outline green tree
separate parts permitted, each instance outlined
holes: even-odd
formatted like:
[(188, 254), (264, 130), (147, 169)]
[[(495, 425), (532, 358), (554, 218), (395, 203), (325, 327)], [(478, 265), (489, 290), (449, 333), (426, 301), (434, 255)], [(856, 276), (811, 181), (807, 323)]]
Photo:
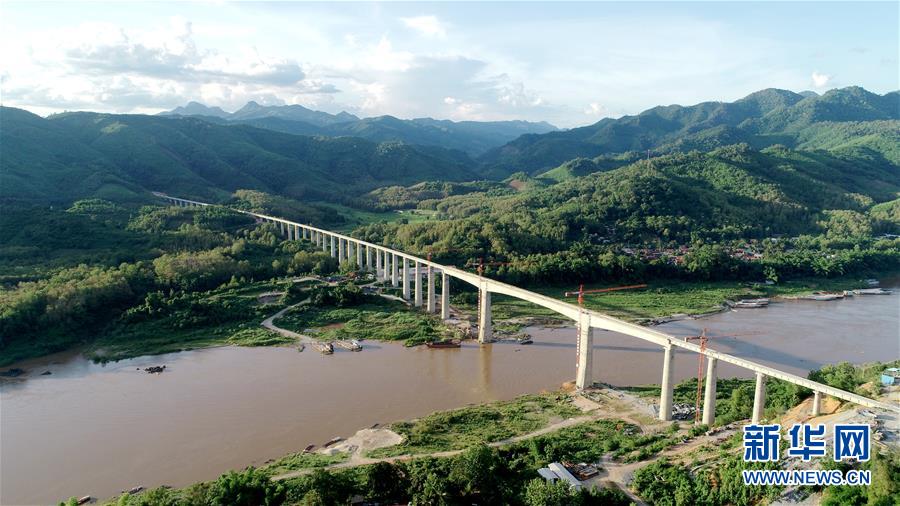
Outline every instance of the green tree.
[(478, 496), (484, 503), (500, 503), (502, 496), (502, 485), (498, 478), (498, 471), (502, 464), (497, 450), (484, 444), (480, 444), (469, 448), (460, 455), (454, 459), (449, 478), (456, 485), (463, 496)]
[(373, 501), (386, 502), (389, 500), (398, 500), (405, 496), (405, 489), (403, 485), (405, 477), (402, 471), (399, 467), (387, 462), (378, 462), (366, 468), (364, 480), (364, 487), (366, 491), (366, 498)]
[(231, 471), (221, 476), (211, 485), (210, 498), (217, 504), (240, 506), (264, 506), (279, 505), (284, 502), (286, 493), (283, 485), (278, 482), (272, 482), (268, 474), (251, 467), (241, 472)]
[(524, 503), (528, 506), (574, 506), (580, 504), (580, 496), (572, 487), (569, 483), (562, 480), (558, 480), (554, 482), (547, 481), (542, 478), (537, 478), (528, 482), (525, 487), (524, 494)]

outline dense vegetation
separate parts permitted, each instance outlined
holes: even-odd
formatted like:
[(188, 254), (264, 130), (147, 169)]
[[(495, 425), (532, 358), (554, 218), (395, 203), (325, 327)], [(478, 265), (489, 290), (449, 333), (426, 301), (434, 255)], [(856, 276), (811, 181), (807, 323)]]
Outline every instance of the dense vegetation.
[(784, 90), (773, 89), (761, 90), (733, 103), (706, 102), (690, 106), (675, 105), (654, 107), (637, 115), (616, 119), (606, 118), (592, 125), (565, 131), (524, 135), (504, 146), (493, 149), (480, 158), (488, 175), (501, 178), (518, 171), (536, 174), (578, 157), (591, 158), (599, 155), (632, 152), (644, 154), (649, 150), (659, 153), (696, 150), (706, 151), (730, 144), (747, 143), (758, 148), (779, 144), (808, 149), (836, 149), (844, 151), (882, 151), (894, 163), (900, 163), (898, 136), (900, 113), (900, 91), (878, 96), (858, 87), (830, 90), (823, 95), (803, 95)]
[(567, 485), (550, 485), (535, 477), (534, 466), (546, 459), (524, 447), (500, 450), (481, 445), (473, 447), (456, 457), (442, 459), (426, 458), (400, 463), (382, 463), (336, 472), (318, 470), (308, 475), (281, 482), (270, 481), (266, 472), (251, 468), (239, 473), (229, 473), (212, 482), (197, 484), (182, 490), (159, 488), (134, 496), (122, 495), (115, 504), (126, 506), (221, 504), (246, 505), (267, 505), (298, 504), (308, 506), (327, 506), (347, 503), (351, 497), (358, 496), (368, 501), (384, 504), (407, 503), (419, 506), (441, 506), (471, 504), (505, 504), (535, 506), (572, 506), (598, 504), (613, 506), (626, 506), (631, 502), (620, 490), (609, 488), (575, 491)]
[(399, 422), (391, 425), (391, 429), (405, 437), (402, 444), (370, 452), (371, 456), (387, 456), (409, 454), (418, 454), (467, 448), (480, 442), (488, 443), (495, 442), (533, 431), (545, 426), (555, 417), (566, 418), (578, 415), (579, 411), (572, 406), (567, 397), (556, 395), (527, 395), (511, 400), (435, 413), (411, 422)]
[[(457, 449), (462, 451), (441, 457), (423, 456), (407, 461), (383, 462), (340, 469), (321, 468), (346, 462), (347, 455), (291, 454), (262, 468), (226, 473), (213, 482), (195, 484), (180, 490), (160, 488), (133, 495), (124, 494), (114, 502), (120, 505), (264, 504), (343, 505), (354, 495), (371, 502), (423, 505), (502, 504), (534, 506), (605, 505), (626, 505), (632, 501), (615, 487), (576, 491), (563, 482), (551, 484), (538, 477), (535, 470), (553, 461), (597, 462), (607, 454), (622, 463), (644, 461), (667, 448), (703, 434), (707, 427), (698, 425), (685, 433), (673, 425), (664, 430), (645, 434), (635, 425), (614, 418), (588, 421), (527, 439), (498, 446), (487, 444), (546, 425), (552, 416), (572, 416), (577, 412), (565, 398), (554, 395), (526, 396), (510, 401), (441, 412), (422, 419), (392, 425), (408, 438), (403, 445), (370, 452), (370, 456), (420, 454)], [(742, 462), (739, 433), (708, 449), (682, 455), (678, 453), (640, 466), (635, 472), (630, 488), (651, 505), (749, 506), (778, 498), (785, 491), (783, 486), (744, 486), (740, 472), (746, 469), (777, 469), (783, 462), (758, 464)], [(834, 505), (894, 504), (900, 495), (896, 477), (900, 476), (900, 462), (896, 453), (876, 453), (867, 464), (834, 463), (828, 458), (819, 461), (823, 469), (845, 469), (852, 467), (872, 470), (873, 480), (871, 487), (828, 487), (823, 490), (823, 504)], [(876, 365), (855, 370), (859, 380), (869, 379)], [(273, 475), (305, 469), (285, 479), (272, 480)], [(779, 385), (770, 383), (769, 388), (777, 394)]]
[[(270, 225), (256, 225), (248, 217), (220, 208), (145, 207), (137, 210), (124, 209), (106, 201), (79, 201), (66, 211), (51, 211), (34, 220), (54, 232), (32, 235), (30, 230), (9, 237), (0, 261), (19, 267), (18, 274), (9, 276), (0, 295), (0, 363), (9, 363), (21, 358), (53, 352), (79, 344), (92, 344), (88, 353), (98, 359), (113, 359), (142, 353), (172, 351), (224, 342), (236, 344), (274, 344), (281, 340), (256, 327), (264, 314), (279, 306), (259, 303), (256, 295), (267, 290), (285, 290), (289, 284), (276, 280), (281, 276), (310, 272), (325, 274), (337, 271), (337, 262), (324, 252), (312, 251), (309, 243), (283, 242)], [(59, 255), (53, 244), (65, 244), (73, 250), (68, 256)], [(80, 224), (71, 228), (51, 226), (62, 222)], [(33, 255), (25, 263), (20, 260), (31, 250)], [(37, 237), (38, 245), (28, 243)], [(280, 299), (279, 305), (292, 300)]]
[(396, 300), (389, 300), (373, 295), (366, 295), (354, 284), (346, 283), (333, 286), (319, 286), (309, 291), (309, 303), (292, 309), (277, 321), (279, 326), (321, 339), (330, 341), (338, 339), (401, 341), (408, 347), (451, 336), (451, 331), (435, 316), (415, 310)]
[[(896, 270), (900, 264), (900, 243), (895, 239), (874, 239), (875, 234), (894, 231), (899, 223), (893, 200), (900, 189), (898, 166), (879, 158), (850, 161), (832, 154), (800, 152), (777, 146), (758, 152), (743, 144), (705, 153), (674, 154), (568, 180), (550, 186), (503, 194), (475, 193), (421, 202), (419, 206), (436, 210), (441, 220), (417, 223), (372, 224), (356, 231), (364, 239), (394, 243), (407, 251), (430, 252), (442, 261), (460, 264), (479, 256), (510, 263), (486, 271), (518, 283), (571, 283), (601, 281), (619, 282), (650, 279), (733, 280), (785, 280), (802, 277), (828, 277)], [(734, 255), (738, 249), (759, 254), (751, 260)]]
[(249, 102), (241, 109), (229, 114), (216, 107), (209, 107), (193, 102), (164, 114), (167, 115), (194, 116), (217, 123), (242, 124), (298, 135), (339, 137), (344, 136), (358, 137), (375, 142), (399, 141), (408, 144), (436, 146), (464, 151), (473, 156), (510, 141), (523, 134), (532, 133), (543, 133), (555, 130), (553, 126), (545, 122), (509, 121), (462, 121), (436, 120), (431, 118), (401, 119), (391, 116), (382, 116), (361, 119), (344, 111), (335, 115), (308, 109), (300, 105), (263, 106), (255, 102)]
[(723, 462), (711, 468), (704, 469), (697, 473), (692, 473), (687, 466), (668, 463), (664, 460), (655, 462), (634, 472), (633, 488), (651, 504), (662, 506), (681, 506), (694, 505), (715, 506), (719, 505), (750, 506), (764, 499), (774, 500), (783, 491), (783, 487), (775, 486), (744, 486), (741, 473), (744, 469), (777, 469), (777, 463), (744, 463), (739, 456), (733, 455), (725, 458)]
[[(771, 281), (785, 287), (792, 279), (874, 275), (899, 269), (900, 240), (876, 235), (900, 233), (900, 178), (890, 112), (896, 93), (880, 97), (855, 88), (807, 98), (769, 90), (735, 103), (649, 110), (628, 130), (629, 118), (604, 123), (597, 141), (657, 130), (660, 139), (696, 137), (697, 126), (793, 131), (794, 146), (826, 150), (792, 150), (779, 145), (760, 151), (742, 143), (709, 151), (678, 152), (644, 161), (635, 153), (606, 154), (594, 159), (575, 159), (535, 178), (520, 172), (503, 182), (446, 183), (431, 181), (409, 186), (382, 187), (356, 196), (331, 192), (324, 197), (376, 211), (416, 207), (437, 219), (371, 223), (356, 230), (358, 236), (460, 265), (484, 258), (506, 264), (487, 267), (486, 274), (522, 284), (563, 285), (663, 280), (663, 287), (630, 295), (643, 310), (614, 308), (616, 295), (603, 299), (615, 314), (642, 319), (668, 309), (692, 312), (728, 295), (705, 287), (697, 300), (669, 287), (672, 281)], [(187, 321), (197, 329), (241, 325), (254, 311), (236, 293), (243, 279), (263, 279), (300, 272), (329, 273), (338, 268), (328, 256), (293, 244), (281, 245), (273, 230), (252, 227), (250, 218), (222, 210), (137, 210), (148, 189), (166, 189), (218, 199), (235, 208), (262, 212), (333, 228), (349, 227), (362, 220), (336, 211), (334, 205), (304, 202), (310, 187), (354, 180), (365, 186), (474, 176), (455, 155), (441, 159), (407, 146), (375, 146), (355, 139), (308, 139), (241, 127), (219, 126), (188, 118), (68, 114), (46, 119), (6, 107), (2, 127), (4, 191), (10, 191), (0, 221), (4, 234), (0, 255), (4, 285), (19, 288), (2, 292), (1, 340), (4, 349), (14, 342), (46, 352), (79, 342), (89, 333), (110, 330), (117, 317), (135, 339), (173, 328), (163, 321)], [(409, 338), (413, 343), (434, 330), (428, 321), (394, 321), (408, 316), (368, 314), (345, 322), (341, 335), (363, 335), (374, 326), (421, 326)], [(65, 205), (11, 203), (40, 194), (40, 199)], [(109, 199), (90, 198), (69, 203), (74, 195), (103, 195)], [(728, 285), (727, 293), (748, 293)], [(618, 152), (632, 147), (614, 143)]]
[[(664, 107), (570, 131), (524, 135), (474, 161), (457, 147), (474, 154), (530, 125), (507, 123), (490, 125), (332, 115), (294, 108), (274, 110), (251, 105), (234, 115), (194, 108), (207, 118), (69, 113), (44, 119), (18, 109), (0, 108), (0, 203), (0, 365), (80, 345), (98, 361), (220, 344), (267, 345), (291, 341), (258, 327), (261, 318), (305, 300), (282, 319), (285, 326), (330, 339), (399, 339), (415, 345), (446, 332), (435, 318), (365, 294), (353, 283), (331, 286), (293, 282), (293, 276), (352, 270), (303, 242), (283, 241), (276, 228), (220, 206), (198, 209), (151, 206), (153, 189), (335, 229), (351, 229), (359, 237), (469, 268), (486, 259), (486, 274), (561, 296), (561, 286), (649, 281), (649, 289), (588, 300), (587, 305), (633, 319), (707, 310), (726, 297), (786, 293), (879, 274), (900, 269), (900, 189), (900, 122), (897, 91), (881, 96), (850, 87), (815, 97), (768, 89), (736, 102)], [(575, 416), (573, 407), (549, 396), (532, 396), (511, 402), (463, 408), (392, 426), (407, 438), (402, 445), (373, 452), (375, 456), (459, 450), (459, 455), (312, 473), (284, 481), (271, 481), (273, 472), (327, 466), (344, 458), (294, 454), (261, 470), (250, 469), (181, 490), (159, 489), (120, 498), (120, 504), (337, 504), (358, 493), (372, 501), (410, 501), (414, 504), (628, 504), (624, 493), (607, 489), (580, 493), (536, 479), (535, 469), (555, 460), (597, 461), (606, 453), (627, 463), (645, 459), (680, 441), (679, 431), (645, 434), (623, 421), (595, 420), (499, 448), (488, 445), (547, 425), (553, 417)], [(698, 468), (662, 460), (635, 473), (634, 489), (658, 504), (753, 504), (773, 497), (779, 490), (745, 487), (737, 481), (743, 465), (724, 449), (717, 464)], [(828, 489), (825, 504), (896, 503), (897, 461), (892, 455), (864, 464), (876, 473), (877, 487)], [(747, 418), (754, 394), (751, 380), (720, 380), (717, 391), (717, 423)], [(863, 393), (875, 371), (840, 363), (809, 374), (816, 381)], [(803, 399), (809, 391), (769, 379), (766, 414), (773, 417)], [(494, 317), (545, 315), (527, 304), (496, 298)], [(676, 386), (675, 402), (694, 403), (696, 379)], [(470, 309), (477, 298), (468, 287), (454, 287), (454, 304)], [(638, 393), (659, 394), (650, 386)]]
[[(826, 365), (807, 374), (809, 379), (836, 388), (866, 396), (873, 397), (877, 395), (873, 390), (872, 384), (877, 384), (882, 371), (891, 367), (900, 367), (900, 359), (885, 363), (877, 362), (861, 365), (854, 365), (847, 362)], [(716, 424), (721, 425), (750, 418), (754, 397), (755, 379), (719, 378), (716, 383)], [(812, 390), (774, 378), (767, 378), (766, 383), (765, 415), (767, 419), (773, 419), (812, 395)], [(674, 403), (694, 405), (696, 401), (697, 379), (691, 378), (681, 382), (674, 387), (673, 397)], [(619, 387), (642, 396), (657, 398), (661, 395), (659, 384), (633, 387)]]
[(149, 190), (216, 200), (226, 199), (231, 192), (240, 189), (261, 190), (299, 199), (320, 198), (337, 199), (389, 184), (410, 184), (428, 180), (467, 180), (476, 178), (466, 154), (437, 147), (418, 147), (397, 143), (376, 143), (353, 137), (327, 138), (298, 136), (244, 126), (221, 126), (198, 119), (87, 113), (65, 113), (45, 119), (19, 109), (1, 108), (0, 145), (3, 152), (3, 169), (0, 173), (0, 201), (17, 201), (68, 203), (81, 198), (95, 197), (121, 201), (147, 200)]

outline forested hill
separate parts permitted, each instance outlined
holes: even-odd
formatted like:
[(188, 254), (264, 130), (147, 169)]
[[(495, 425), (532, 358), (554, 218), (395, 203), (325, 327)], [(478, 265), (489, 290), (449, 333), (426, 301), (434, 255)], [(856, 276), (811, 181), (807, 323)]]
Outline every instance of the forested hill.
[(252, 101), (234, 113), (228, 113), (218, 108), (192, 102), (161, 115), (196, 116), (215, 123), (243, 124), (291, 134), (337, 137), (347, 136), (363, 138), (375, 142), (397, 141), (408, 144), (434, 146), (464, 151), (472, 156), (480, 155), (492, 148), (502, 145), (524, 134), (533, 133), (544, 133), (556, 130), (554, 126), (546, 122), (510, 121), (461, 121), (437, 120), (430, 118), (401, 119), (388, 115), (361, 119), (344, 111), (335, 115), (309, 109), (299, 105), (263, 106)]
[(377, 143), (357, 138), (317, 138), (292, 135), (240, 125), (224, 126), (193, 118), (170, 118), (157, 116), (66, 113), (45, 119), (23, 110), (5, 107), (0, 109), (0, 201), (68, 202), (87, 197), (97, 197), (120, 201), (142, 200), (149, 189), (208, 199), (222, 198), (238, 189), (254, 189), (296, 198), (320, 198), (361, 193), (380, 186), (435, 180), (470, 180), (478, 178), (470, 169), (474, 164), (464, 153), (447, 149), (394, 143)]
[(652, 150), (655, 154), (696, 149), (706, 151), (729, 144), (746, 143), (758, 149), (776, 144), (809, 149), (864, 146), (868, 144), (887, 145), (893, 162), (900, 164), (900, 147), (895, 143), (900, 129), (900, 91), (877, 95), (858, 87), (830, 90), (821, 96), (813, 94), (803, 95), (784, 90), (770, 89), (759, 91), (735, 102), (706, 102), (687, 107), (676, 105), (655, 107), (634, 116), (602, 120), (590, 126), (539, 135), (525, 135), (501, 147), (493, 149), (480, 158), (485, 173), (493, 177), (502, 178), (520, 170), (535, 174), (557, 166), (568, 160), (579, 157), (593, 158), (599, 155)]
[(896, 166), (877, 159), (856, 158), (851, 160), (823, 152), (799, 151), (777, 146), (758, 151), (746, 145), (732, 145), (709, 152), (678, 153), (635, 162), (546, 186), (547, 181), (523, 177), (525, 190), (510, 189), (505, 195), (474, 193), (421, 202), (420, 207), (436, 209), (444, 221), (388, 226), (373, 225), (358, 232), (365, 237), (376, 240), (383, 236), (409, 251), (432, 251), (437, 256), (512, 258), (577, 250), (583, 252), (558, 262), (577, 266), (589, 245), (650, 245), (661, 248), (705, 242), (714, 243), (806, 234), (862, 244), (875, 233), (900, 232), (900, 200), (895, 200), (900, 190), (900, 172)]

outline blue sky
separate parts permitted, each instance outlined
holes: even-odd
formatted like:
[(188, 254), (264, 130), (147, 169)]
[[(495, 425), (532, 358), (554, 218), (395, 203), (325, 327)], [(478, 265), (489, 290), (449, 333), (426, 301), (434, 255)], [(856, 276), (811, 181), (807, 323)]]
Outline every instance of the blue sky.
[(404, 118), (428, 116), (458, 120), (543, 119), (563, 127), (579, 126), (665, 104), (736, 99), (766, 87), (821, 91), (855, 84), (879, 93), (898, 89), (900, 7), (897, 2), (867, 3), (745, 3), (727, 2), (685, 3), (264, 3), (196, 2), (59, 3), (6, 1), (0, 4), (0, 98), (4, 105), (22, 107), (43, 114), (67, 110), (153, 113), (195, 100), (231, 111), (251, 100), (269, 104), (298, 104), (331, 112), (345, 110), (361, 116), (389, 114)]

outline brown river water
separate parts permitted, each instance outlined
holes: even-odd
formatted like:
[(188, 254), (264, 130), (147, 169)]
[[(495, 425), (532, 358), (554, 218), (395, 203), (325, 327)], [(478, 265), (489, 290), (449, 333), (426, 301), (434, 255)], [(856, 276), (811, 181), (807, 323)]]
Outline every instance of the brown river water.
[[(50, 504), (70, 496), (108, 497), (135, 486), (185, 485), (289, 453), (376, 424), (417, 417), (439, 410), (558, 388), (575, 375), (575, 337), (573, 328), (530, 328), (535, 344), (526, 346), (503, 342), (482, 346), (471, 342), (456, 350), (407, 349), (394, 343), (367, 343), (361, 353), (338, 350), (331, 356), (288, 348), (219, 348), (132, 359), (104, 365), (94, 364), (75, 354), (62, 354), (18, 365), (30, 371), (25, 378), (0, 382), (0, 505)], [(712, 348), (804, 375), (823, 364), (846, 360), (856, 363), (900, 359), (900, 294), (871, 296), (828, 302), (791, 301), (775, 302), (768, 308), (727, 312), (700, 320), (675, 321), (656, 328), (677, 336), (695, 335), (705, 326), (711, 335), (760, 331), (760, 335), (711, 339)], [(595, 331), (594, 379), (619, 386), (660, 382), (662, 349), (635, 338)], [(679, 381), (697, 373), (697, 356), (681, 351), (675, 355), (675, 375)], [(719, 377), (750, 376), (746, 371), (721, 363)], [(167, 364), (165, 373), (153, 376), (135, 368)]]

